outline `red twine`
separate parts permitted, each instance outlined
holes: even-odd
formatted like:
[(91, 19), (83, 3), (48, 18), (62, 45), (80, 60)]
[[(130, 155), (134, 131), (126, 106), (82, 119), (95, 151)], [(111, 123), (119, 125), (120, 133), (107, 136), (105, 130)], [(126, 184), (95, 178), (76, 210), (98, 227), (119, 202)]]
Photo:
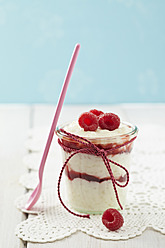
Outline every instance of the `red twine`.
[[(61, 203), (66, 210), (70, 213), (78, 217), (89, 218), (90, 218), (90, 214), (84, 215), (78, 214), (71, 211), (64, 203), (61, 197), (60, 190), (60, 185), (63, 172), (67, 164), (71, 158), (75, 155), (79, 153), (84, 153), (102, 157), (104, 163), (109, 173), (110, 177), (111, 178), (115, 194), (118, 204), (122, 210), (123, 208), (120, 202), (117, 190), (116, 185), (120, 187), (125, 187), (128, 185), (129, 179), (129, 173), (127, 169), (125, 167), (118, 163), (112, 160), (107, 157), (107, 153), (120, 148), (127, 145), (132, 142), (136, 139), (136, 136), (134, 137), (130, 140), (124, 143), (113, 148), (107, 150), (101, 149), (87, 139), (70, 133), (60, 128), (60, 132), (64, 133), (67, 137), (72, 139), (73, 140), (82, 144), (86, 147), (78, 149), (74, 148), (70, 148), (66, 146), (58, 139), (58, 142), (63, 149), (67, 152), (72, 152), (71, 154), (66, 160), (61, 170), (58, 181), (58, 196)], [(126, 182), (124, 185), (117, 182), (114, 177), (110, 164), (110, 163), (114, 164), (119, 167), (126, 171), (127, 178)]]

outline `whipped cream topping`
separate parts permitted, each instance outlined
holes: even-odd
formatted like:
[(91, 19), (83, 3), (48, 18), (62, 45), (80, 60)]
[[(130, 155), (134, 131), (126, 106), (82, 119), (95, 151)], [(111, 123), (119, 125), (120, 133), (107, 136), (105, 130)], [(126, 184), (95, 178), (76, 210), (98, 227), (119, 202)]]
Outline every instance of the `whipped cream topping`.
[(119, 128), (115, 129), (116, 130), (110, 131), (105, 129), (101, 129), (99, 128), (95, 131), (84, 131), (84, 129), (80, 127), (77, 121), (74, 121), (64, 127), (64, 130), (71, 133), (82, 137), (93, 138), (102, 138), (113, 137), (118, 135), (122, 135), (130, 133), (132, 131), (132, 127), (124, 123), (120, 123), (120, 124)]

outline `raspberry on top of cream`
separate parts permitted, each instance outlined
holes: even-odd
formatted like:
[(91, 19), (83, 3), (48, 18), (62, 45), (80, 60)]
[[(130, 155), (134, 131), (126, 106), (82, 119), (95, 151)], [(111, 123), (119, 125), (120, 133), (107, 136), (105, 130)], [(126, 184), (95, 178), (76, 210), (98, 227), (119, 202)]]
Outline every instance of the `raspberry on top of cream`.
[(81, 114), (78, 120), (79, 125), (85, 130), (83, 131), (95, 131), (99, 127), (102, 129), (107, 129), (111, 131), (112, 131), (118, 128), (120, 124), (120, 119), (117, 114), (111, 113), (105, 113), (101, 111), (96, 109), (93, 109), (88, 112), (85, 112)]
[(80, 126), (77, 121), (73, 121), (73, 122), (69, 124), (64, 127), (65, 131), (69, 132), (82, 137), (95, 138), (104, 138), (113, 137), (119, 135), (124, 135), (130, 133), (132, 131), (132, 127), (124, 123), (120, 123), (120, 126), (116, 129), (112, 131), (110, 131), (106, 129), (102, 129), (99, 127), (94, 131), (84, 131), (84, 129), (80, 127)]
[(105, 138), (117, 136), (130, 134), (132, 130), (131, 126), (125, 123), (121, 123), (120, 119), (117, 114), (111, 113), (105, 113), (102, 111), (95, 109), (90, 110), (90, 111), (82, 113), (79, 117), (78, 121), (74, 121), (66, 126), (65, 127), (65, 131), (69, 132), (76, 135), (93, 139), (94, 138)]

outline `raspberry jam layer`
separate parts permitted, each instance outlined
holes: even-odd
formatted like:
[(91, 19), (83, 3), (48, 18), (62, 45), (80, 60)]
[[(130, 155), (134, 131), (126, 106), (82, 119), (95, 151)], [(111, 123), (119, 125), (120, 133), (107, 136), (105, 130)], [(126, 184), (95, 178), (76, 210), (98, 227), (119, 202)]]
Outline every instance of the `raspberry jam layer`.
[[(120, 143), (115, 143), (101, 144), (101, 143), (99, 144), (95, 143), (95, 145), (101, 149), (102, 149), (106, 150), (107, 154), (108, 155), (112, 155), (124, 153), (130, 153), (133, 147), (133, 142), (126, 144), (128, 141), (128, 139), (123, 139), (123, 142), (119, 144)], [(72, 148), (77, 150), (79, 149), (86, 148), (86, 146), (82, 144), (72, 140), (73, 139), (68, 138), (66, 141), (66, 139), (62, 139), (61, 141), (63, 145), (69, 148)], [(121, 148), (120, 145), (123, 145)], [(127, 145), (124, 145), (125, 144)]]
[[(77, 172), (71, 169), (70, 170), (67, 164), (65, 171), (65, 173), (69, 180), (71, 180), (71, 181), (77, 178), (83, 179), (90, 182), (96, 182), (101, 183), (105, 181), (111, 180), (111, 178), (109, 177), (100, 178), (95, 176), (84, 173)], [(116, 181), (121, 182), (126, 182), (126, 174), (123, 176), (118, 177), (120, 178), (116, 178)]]

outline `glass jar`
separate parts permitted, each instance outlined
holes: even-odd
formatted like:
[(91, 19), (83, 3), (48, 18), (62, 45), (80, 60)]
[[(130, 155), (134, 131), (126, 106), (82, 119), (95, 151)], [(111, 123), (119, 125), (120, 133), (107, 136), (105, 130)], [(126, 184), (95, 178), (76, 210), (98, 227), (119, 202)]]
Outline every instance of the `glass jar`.
[[(133, 142), (137, 135), (138, 131), (137, 127), (128, 123), (122, 123), (128, 126), (130, 131), (127, 133), (120, 134), (112, 137), (104, 137), (88, 138), (89, 141), (97, 147), (100, 152), (100, 156), (89, 152), (82, 152), (80, 151), (87, 146), (70, 137), (63, 132), (63, 128), (65, 131), (65, 126), (57, 127), (56, 133), (60, 141), (62, 148), (62, 153), (63, 163), (73, 152), (78, 151), (67, 163), (65, 169), (65, 178), (67, 198), (69, 206), (79, 212), (91, 214), (99, 214), (104, 212), (108, 208), (114, 208), (119, 209), (119, 200), (122, 207), (126, 204), (127, 187), (119, 187), (127, 184), (128, 177), (127, 172), (129, 171), (131, 160), (131, 153), (133, 146)], [(109, 160), (109, 164), (112, 174), (109, 173), (104, 161), (103, 156), (105, 156)], [(125, 169), (121, 168), (118, 164), (123, 166)]]

